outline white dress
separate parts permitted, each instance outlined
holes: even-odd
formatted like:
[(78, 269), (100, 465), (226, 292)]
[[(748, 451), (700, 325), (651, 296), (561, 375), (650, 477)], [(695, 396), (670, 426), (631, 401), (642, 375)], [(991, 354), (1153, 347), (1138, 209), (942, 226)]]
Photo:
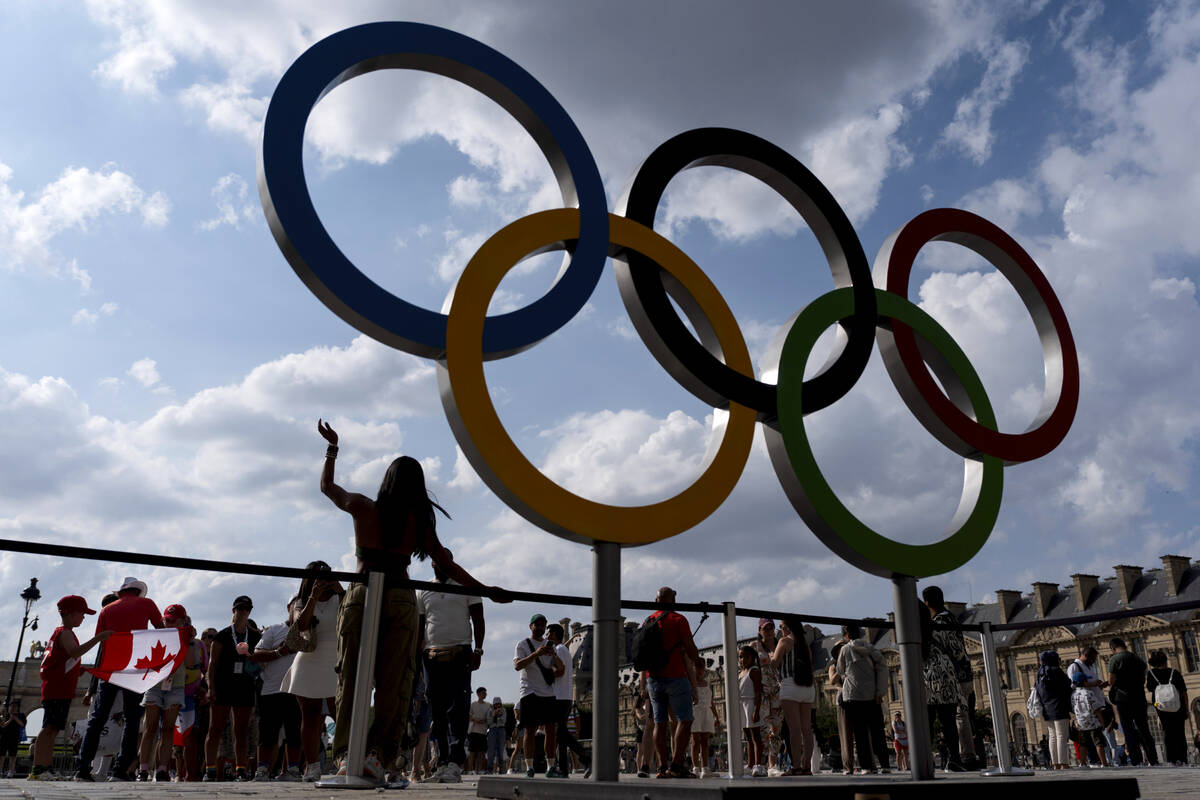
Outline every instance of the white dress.
[(281, 691), (301, 697), (316, 699), (335, 697), (337, 688), (337, 676), (335, 669), (337, 654), (337, 618), (342, 595), (334, 594), (325, 601), (318, 601), (315, 606), (313, 617), (318, 623), (315, 628), (317, 647), (311, 652), (297, 653), (293, 663), (281, 682)]
[(706, 733), (711, 734), (715, 732), (715, 720), (712, 710), (712, 690), (710, 685), (696, 686), (697, 700), (693, 707), (694, 719), (691, 732), (696, 733)]
[(760, 715), (758, 722), (753, 721), (755, 706), (755, 695), (753, 683), (751, 676), (753, 671), (760, 668), (753, 667), (739, 678), (739, 698), (741, 702), (743, 718), (742, 723), (742, 728), (752, 728), (761, 727), (765, 721), (761, 714), (761, 707), (758, 708)]

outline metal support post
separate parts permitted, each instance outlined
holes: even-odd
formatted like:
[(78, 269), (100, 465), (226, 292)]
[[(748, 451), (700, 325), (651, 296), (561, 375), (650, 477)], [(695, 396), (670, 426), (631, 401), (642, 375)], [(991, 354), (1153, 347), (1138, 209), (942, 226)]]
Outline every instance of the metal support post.
[(981, 774), (989, 776), (1033, 775), (1031, 770), (1014, 767), (1010, 759), (1010, 742), (1008, 734), (1007, 714), (998, 673), (997, 656), (990, 621), (982, 623), (982, 637), (983, 657), (994, 735), (998, 766), (995, 770), (986, 770)]
[(738, 668), (736, 616), (736, 608), (734, 602), (724, 602), (723, 639), (726, 722), (729, 778), (741, 778), (744, 772), (742, 756), (742, 725)]
[(378, 783), (363, 777), (363, 765), (366, 753), (370, 713), (370, 702), (374, 679), (374, 669), (377, 652), (379, 620), (384, 590), (385, 575), (380, 572), (371, 572), (368, 576), (351, 715), (350, 721), (339, 720), (337, 724), (350, 724), (345, 776), (335, 776), (319, 781), (316, 785), (321, 788), (354, 789), (372, 789), (380, 787)]
[(620, 545), (610, 542), (596, 542), (594, 546), (593, 599), (593, 651), (592, 780), (599, 782), (616, 782), (619, 777), (618, 746), (618, 669), (624, 646), (620, 614)]
[(893, 582), (896, 623), (896, 639), (900, 655), (903, 701), (908, 732), (910, 768), (913, 780), (932, 780), (934, 776), (934, 765), (927, 705), (924, 700), (923, 671), (921, 648), (921, 630), (919, 613), (923, 613), (918, 601), (915, 578), (908, 576), (894, 576)]

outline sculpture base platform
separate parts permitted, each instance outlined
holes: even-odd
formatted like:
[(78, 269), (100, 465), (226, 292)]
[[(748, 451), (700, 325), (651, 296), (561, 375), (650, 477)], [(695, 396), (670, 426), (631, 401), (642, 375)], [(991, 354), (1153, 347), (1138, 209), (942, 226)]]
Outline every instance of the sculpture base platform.
[(740, 798), (784, 798), (802, 796), (807, 800), (955, 800), (1012, 800), (1017, 795), (1023, 800), (1056, 799), (1083, 791), (1088, 796), (1116, 800), (1135, 800), (1141, 797), (1136, 777), (1100, 777), (1072, 770), (1045, 777), (984, 777), (978, 774), (938, 776), (934, 781), (914, 782), (906, 775), (878, 776), (838, 776), (826, 775), (803, 778), (760, 778), (685, 780), (668, 780), (624, 778), (615, 783), (600, 783), (588, 780), (485, 776), (478, 780), (477, 797), (500, 800), (622, 800), (684, 800), (689, 797), (704, 800), (736, 800)]

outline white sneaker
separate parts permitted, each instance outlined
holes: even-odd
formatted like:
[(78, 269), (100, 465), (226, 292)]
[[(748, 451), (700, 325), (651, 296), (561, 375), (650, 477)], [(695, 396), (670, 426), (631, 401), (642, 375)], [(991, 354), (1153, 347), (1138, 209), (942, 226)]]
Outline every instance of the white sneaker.
[(320, 780), (321, 776), (321, 768), (320, 763), (309, 763), (303, 775), (302, 780), (304, 782), (316, 782)]
[(375, 782), (381, 784), (385, 782), (385, 771), (376, 754), (372, 752), (364, 758), (362, 776), (367, 779)]
[(462, 783), (462, 770), (460, 766), (452, 762), (448, 762), (441, 770), (437, 782), (442, 783)]
[(432, 774), (430, 774), (419, 780), (420, 783), (441, 783), (441, 777), (447, 765), (437, 767)]
[(260, 764), (256, 771), (253, 779), (256, 781), (266, 781), (270, 780), (268, 767)]
[(298, 766), (289, 766), (286, 770), (281, 772), (274, 780), (277, 782), (299, 782), (303, 780)]

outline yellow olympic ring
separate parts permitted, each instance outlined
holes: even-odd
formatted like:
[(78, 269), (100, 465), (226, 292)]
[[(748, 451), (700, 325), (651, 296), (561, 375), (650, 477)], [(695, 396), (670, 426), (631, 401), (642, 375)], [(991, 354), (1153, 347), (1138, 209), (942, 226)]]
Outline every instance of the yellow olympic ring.
[[(698, 524), (716, 510), (735, 487), (749, 456), (757, 415), (751, 408), (730, 402), (726, 422), (714, 426), (714, 435), (721, 433), (720, 445), (699, 478), (691, 486), (667, 500), (643, 506), (615, 506), (592, 501), (573, 494), (546, 477), (521, 452), (505, 430), (491, 400), (484, 375), (483, 332), (486, 310), (502, 278), (522, 260), (536, 253), (561, 248), (579, 236), (580, 214), (575, 208), (538, 212), (513, 222), (489, 238), (468, 263), (456, 286), (448, 316), (445, 357), (437, 363), (439, 387), (447, 417), (468, 459), (492, 491), (523, 516), (548, 531), (578, 542), (613, 541), (626, 545), (646, 544), (678, 534)], [(653, 230), (631, 220), (609, 214), (611, 256), (618, 259), (626, 249), (650, 258), (677, 281), (688, 296), (679, 304), (686, 308), (690, 299), (708, 319), (727, 365), (746, 375), (754, 374), (749, 352), (733, 314), (708, 277), (686, 254)]]

